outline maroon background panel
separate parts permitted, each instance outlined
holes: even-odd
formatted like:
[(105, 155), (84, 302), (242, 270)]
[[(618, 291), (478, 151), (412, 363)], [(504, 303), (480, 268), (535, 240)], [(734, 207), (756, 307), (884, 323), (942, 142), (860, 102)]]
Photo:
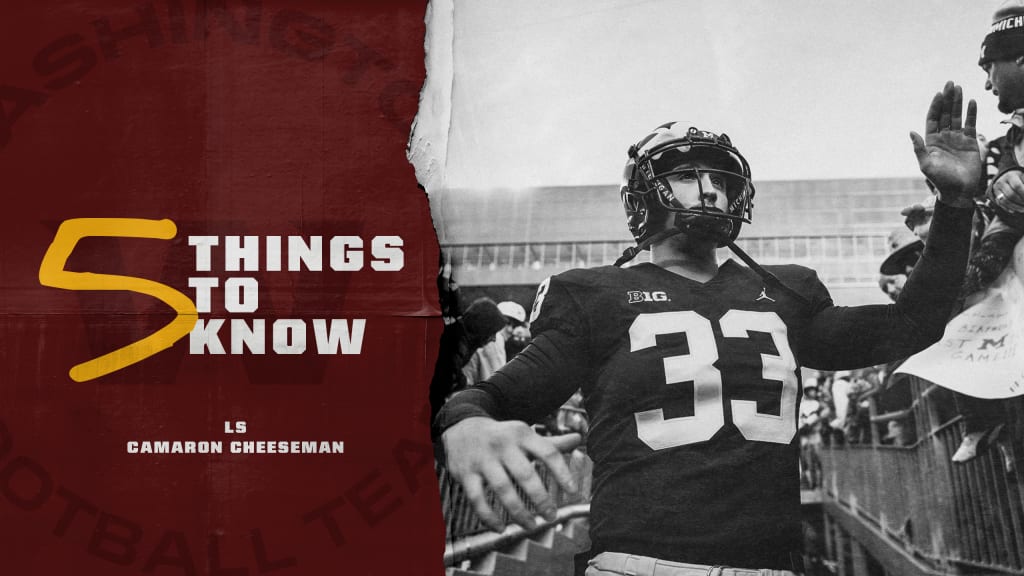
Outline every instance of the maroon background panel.
[[(429, 441), (427, 391), (441, 325), (436, 303), (437, 246), (427, 204), (404, 153), (423, 78), (424, 3), (272, 0), (62, 0), (6, 5), (0, 23), (0, 186), (5, 200), (0, 235), (0, 574), (203, 575), (440, 574), (444, 537)], [(258, 282), (259, 308), (246, 314), (225, 310), (223, 290), (213, 290), (212, 309), (200, 318), (228, 320), (218, 335), (229, 349), (230, 319), (275, 321), (295, 318), (310, 327), (306, 353), (275, 355), (269, 335), (266, 354), (191, 354), (188, 336), (146, 360), (94, 380), (75, 382), (67, 374), (70, 367), (146, 336), (174, 317), (169, 307), (150, 297), (126, 292), (70, 291), (39, 285), (39, 265), (61, 221), (96, 217), (171, 219), (179, 229), (174, 239), (88, 238), (78, 244), (66, 269), (151, 279), (196, 298), (190, 277), (249, 277)], [(215, 248), (211, 272), (196, 272), (196, 252), (186, 238), (197, 236), (322, 236), (324, 270), (226, 272), (222, 249)], [(220, 440), (273, 440), (344, 440), (342, 455), (135, 455), (125, 452), (130, 440)], [(313, 344), (312, 319), (357, 320), (367, 321), (361, 354), (317, 354)], [(330, 271), (328, 241), (338, 235), (364, 239), (366, 264), (359, 271)], [(401, 271), (378, 271), (370, 267), (370, 241), (377, 235), (403, 238)], [(225, 434), (225, 421), (247, 421), (245, 435)]]

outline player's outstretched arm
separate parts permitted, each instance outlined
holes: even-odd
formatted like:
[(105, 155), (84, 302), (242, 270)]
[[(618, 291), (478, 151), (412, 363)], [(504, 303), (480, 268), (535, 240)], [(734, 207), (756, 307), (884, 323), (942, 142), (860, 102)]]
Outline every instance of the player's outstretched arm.
[(978, 148), (976, 129), (977, 106), (974, 100), (969, 101), (965, 116), (963, 112), (962, 88), (951, 81), (946, 83), (942, 91), (935, 94), (927, 112), (924, 138), (915, 132), (910, 133), (914, 149), (921, 171), (935, 186), (938, 191), (938, 200), (953, 206), (964, 207), (973, 207), (974, 197), (982, 192), (980, 186), (984, 165)]
[(557, 512), (556, 505), (535, 468), (532, 461), (539, 460), (548, 468), (562, 487), (571, 492), (576, 492), (577, 488), (563, 456), (556, 443), (537, 434), (530, 426), (520, 421), (498, 421), (483, 417), (472, 417), (460, 421), (446, 430), (441, 437), (446, 455), (448, 472), (463, 486), (466, 495), (480, 519), (491, 529), (500, 532), (505, 527), (498, 513), (489, 506), (484, 486), (489, 486), (495, 493), (500, 503), (509, 513), (514, 522), (528, 529), (535, 527), (534, 519), (517, 492), (516, 487), (520, 487), (545, 518), (553, 520)]
[(939, 339), (955, 307), (967, 264), (975, 195), (981, 192), (982, 160), (976, 142), (976, 104), (971, 100), (963, 116), (962, 89), (949, 81), (942, 90), (933, 97), (927, 113), (924, 137), (911, 131), (914, 149), (921, 171), (938, 188), (939, 198), (924, 251), (896, 304), (849, 307), (834, 307), (824, 289), (811, 323), (804, 334), (804, 363), (809, 367), (823, 369), (853, 368), (881, 364), (918, 352)]

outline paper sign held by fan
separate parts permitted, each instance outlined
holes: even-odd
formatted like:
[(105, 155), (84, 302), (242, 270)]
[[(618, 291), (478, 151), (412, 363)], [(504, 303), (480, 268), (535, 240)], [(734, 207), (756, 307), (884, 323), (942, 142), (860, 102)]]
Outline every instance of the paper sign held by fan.
[(970, 396), (989, 399), (1006, 398), (1024, 395), (1024, 241), (1018, 241), (1012, 262), (986, 291), (982, 300), (950, 321), (940, 341), (909, 359), (896, 371), (921, 377), (939, 385)]

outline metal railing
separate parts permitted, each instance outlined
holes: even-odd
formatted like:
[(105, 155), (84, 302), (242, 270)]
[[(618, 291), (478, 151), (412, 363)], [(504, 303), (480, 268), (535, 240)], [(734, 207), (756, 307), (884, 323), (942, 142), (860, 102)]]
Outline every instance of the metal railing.
[(1024, 574), (1024, 488), (1015, 463), (1022, 462), (1020, 444), (1012, 430), (1021, 431), (1022, 416), (1009, 411), (1002, 446), (990, 446), (970, 462), (953, 464), (950, 459), (962, 441), (961, 423), (952, 393), (916, 378), (910, 378), (908, 384), (915, 402), (908, 409), (873, 417), (875, 425), (894, 419), (912, 420), (918, 439), (912, 446), (900, 447), (871, 444), (827, 448), (822, 451), (825, 497), (883, 534), (889, 545), (913, 557), (925, 560), (935, 571), (943, 573), (987, 573)]

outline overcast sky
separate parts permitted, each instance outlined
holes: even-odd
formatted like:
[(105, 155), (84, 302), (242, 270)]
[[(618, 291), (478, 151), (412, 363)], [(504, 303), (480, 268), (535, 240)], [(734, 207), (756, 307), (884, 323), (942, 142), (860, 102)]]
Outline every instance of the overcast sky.
[(965, 97), (979, 100), (979, 131), (993, 138), (1005, 131), (993, 97), (984, 90), (984, 74), (976, 64), (980, 43), (999, 1), (929, 0), (772, 0), (456, 0), (452, 52), (455, 73), (446, 178), (448, 187), (494, 188), (618, 182), (627, 146), (661, 122), (684, 119), (701, 128), (727, 133), (751, 163), (755, 180), (917, 176), (908, 130), (922, 131), (925, 112), (934, 92), (949, 78), (964, 85)]

